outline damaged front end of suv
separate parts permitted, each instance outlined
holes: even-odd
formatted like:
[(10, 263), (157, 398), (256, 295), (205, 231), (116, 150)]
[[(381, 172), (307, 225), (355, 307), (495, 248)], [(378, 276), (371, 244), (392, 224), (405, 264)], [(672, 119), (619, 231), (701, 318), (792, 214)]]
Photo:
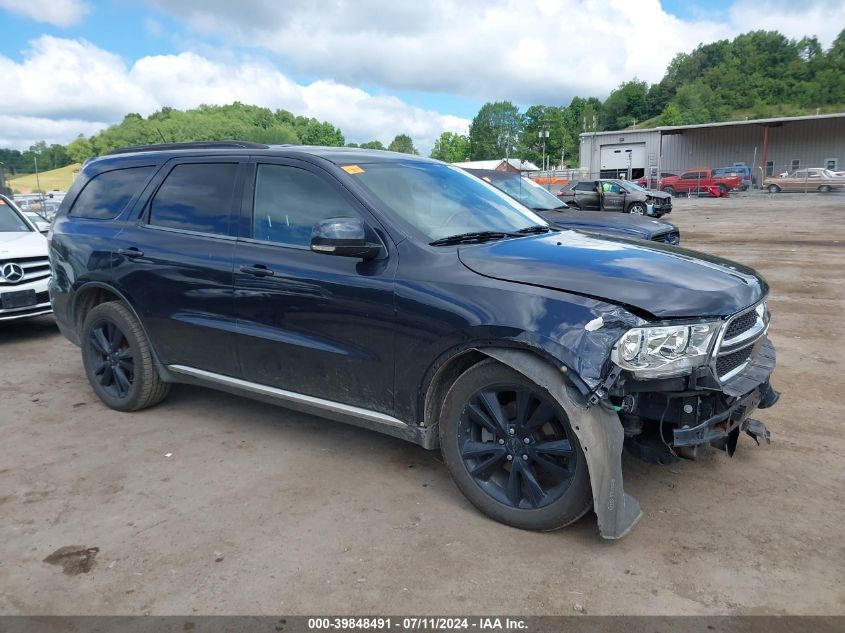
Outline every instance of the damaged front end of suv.
[(608, 401), (619, 414), (625, 433), (627, 450), (647, 461), (658, 463), (669, 463), (680, 458), (696, 459), (702, 446), (712, 445), (733, 455), (740, 433), (745, 432), (757, 441), (769, 442), (769, 432), (762, 423), (749, 417), (754, 410), (769, 408), (777, 402), (779, 395), (770, 385), (769, 379), (776, 362), (775, 350), (767, 335), (770, 317), (766, 301), (761, 302), (726, 319), (696, 321), (687, 323), (651, 324), (630, 329), (621, 337), (612, 350), (611, 386), (607, 390)]

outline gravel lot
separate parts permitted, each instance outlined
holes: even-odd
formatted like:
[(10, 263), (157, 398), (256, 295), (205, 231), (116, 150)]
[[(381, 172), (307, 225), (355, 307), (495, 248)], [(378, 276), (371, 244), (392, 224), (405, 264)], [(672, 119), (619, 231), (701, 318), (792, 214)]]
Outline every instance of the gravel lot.
[[(783, 195), (677, 201), (670, 219), (681, 227), (684, 245), (755, 266), (772, 284), (773, 336), (780, 357), (773, 384), (784, 393), (778, 407), (757, 414), (772, 430), (772, 445), (758, 447), (745, 435), (733, 460), (712, 450), (701, 460), (660, 468), (625, 457), (625, 485), (641, 504), (645, 515), (632, 534), (618, 543), (600, 540), (592, 513), (568, 530), (545, 534), (523, 532), (494, 523), (477, 513), (454, 487), (438, 455), (388, 437), (205, 389), (177, 386), (164, 404), (137, 414), (121, 414), (104, 408), (87, 387), (77, 349), (60, 336), (49, 318), (0, 326), (0, 610), (7, 614), (193, 614), (447, 613), (572, 614), (577, 603), (589, 614), (845, 614), (845, 502), (845, 368), (842, 317), (845, 306), (845, 196)], [(88, 554), (63, 556), (63, 552), (89, 549)]]

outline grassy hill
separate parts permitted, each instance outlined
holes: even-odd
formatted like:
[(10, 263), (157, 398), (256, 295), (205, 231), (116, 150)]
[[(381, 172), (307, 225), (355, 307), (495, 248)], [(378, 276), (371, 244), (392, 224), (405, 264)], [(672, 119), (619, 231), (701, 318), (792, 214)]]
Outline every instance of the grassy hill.
[(39, 173), (37, 181), (35, 174), (22, 175), (12, 179), (8, 179), (7, 184), (15, 193), (31, 193), (37, 191), (37, 182), (40, 183), (41, 190), (45, 192), (53, 190), (61, 190), (66, 191), (70, 186), (81, 165), (78, 162), (64, 167), (53, 170)]

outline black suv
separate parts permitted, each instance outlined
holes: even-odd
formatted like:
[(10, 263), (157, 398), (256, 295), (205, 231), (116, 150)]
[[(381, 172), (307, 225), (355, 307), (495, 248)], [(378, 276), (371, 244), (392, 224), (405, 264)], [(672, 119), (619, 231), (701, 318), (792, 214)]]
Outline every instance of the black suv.
[(558, 228), (484, 181), (438, 161), (389, 152), (228, 142), (131, 148), (86, 163), (63, 203), (49, 235), (53, 276), (50, 289), (56, 319), (64, 335), (82, 348), (82, 361), (92, 388), (105, 404), (120, 411), (137, 410), (161, 402), (173, 382), (193, 383), (258, 398), (400, 437), (441, 452), (457, 486), (479, 509), (498, 520), (522, 528), (546, 530), (566, 526), (594, 508), (603, 537), (621, 538), (641, 516), (638, 503), (623, 491), (621, 465), (622, 444), (651, 461), (669, 462), (711, 443), (733, 453), (740, 431), (767, 438), (765, 427), (748, 416), (778, 399), (768, 380), (776, 359), (768, 337), (767, 283), (750, 268), (676, 247), (619, 238), (600, 238)]

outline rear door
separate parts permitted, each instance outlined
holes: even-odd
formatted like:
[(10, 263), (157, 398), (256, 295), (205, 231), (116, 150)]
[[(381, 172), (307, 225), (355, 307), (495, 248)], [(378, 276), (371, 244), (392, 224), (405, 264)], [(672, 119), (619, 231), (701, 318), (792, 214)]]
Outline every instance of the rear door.
[[(260, 158), (252, 166), (246, 187), (242, 237), (238, 240), (235, 258), (235, 278), (238, 325), (237, 347), (245, 380), (323, 399), (389, 414), (393, 412), (394, 340), (394, 277), (398, 259), (390, 240), (367, 210), (333, 175), (304, 161)], [(360, 218), (378, 233), (385, 247), (384, 257), (369, 261), (310, 251), (311, 230), (316, 221), (335, 217)]]
[(138, 312), (160, 358), (166, 364), (182, 365), (232, 376), (238, 376), (235, 339), (233, 260), (238, 227), (240, 199), (248, 157), (198, 158), (176, 159), (168, 163), (148, 187), (136, 210), (137, 220), (129, 225), (117, 236), (114, 246), (113, 273), (118, 286)]
[(600, 195), (597, 189), (598, 183), (595, 181), (579, 181), (573, 188), (573, 192), (575, 204), (580, 208), (584, 210), (601, 210)]

